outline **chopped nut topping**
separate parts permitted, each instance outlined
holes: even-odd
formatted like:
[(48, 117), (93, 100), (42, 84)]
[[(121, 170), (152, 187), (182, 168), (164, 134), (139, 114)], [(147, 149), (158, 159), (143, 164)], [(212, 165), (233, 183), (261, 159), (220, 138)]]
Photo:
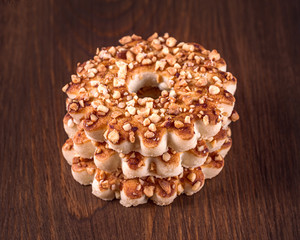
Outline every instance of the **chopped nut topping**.
[(122, 79), (126, 77), (127, 71), (127, 63), (126, 63), (122, 61), (117, 61), (116, 64), (118, 67), (119, 68), (118, 73), (118, 78)]
[(159, 60), (161, 61), (157, 61), (155, 64), (155, 71), (159, 70), (157, 69), (163, 70), (166, 64), (166, 61), (165, 61)]
[(147, 126), (152, 122), (148, 119), (150, 118), (145, 118), (143, 122), (144, 127), (145, 126)]
[(131, 36), (126, 36), (122, 37), (119, 41), (122, 45), (124, 45), (132, 41), (132, 40)]
[(66, 92), (69, 87), (69, 84), (66, 84), (62, 89), (63, 92)]
[(129, 140), (132, 144), (133, 143), (135, 142), (135, 138), (134, 133), (132, 130), (130, 133), (129, 131)]
[(161, 93), (162, 97), (167, 97), (168, 95), (168, 91), (167, 90), (163, 90)]
[(130, 106), (127, 108), (127, 112), (128, 111), (130, 115), (135, 115), (136, 113), (136, 108), (132, 106)]
[(215, 161), (222, 161), (223, 160), (221, 156), (222, 155), (218, 155), (215, 157)]
[(108, 137), (108, 140), (112, 142), (114, 144), (116, 144), (119, 140), (119, 135), (118, 131), (114, 129), (114, 130), (109, 133), (107, 139)]
[(179, 129), (180, 128), (184, 127), (184, 125), (181, 121), (177, 120), (174, 122), (174, 126)]
[(79, 109), (78, 104), (74, 103), (72, 103), (69, 105), (69, 109), (73, 111), (77, 111)]
[(174, 64), (174, 68), (179, 69), (181, 68), (180, 64), (176, 63)]
[(108, 51), (112, 56), (115, 56), (116, 52), (116, 48), (114, 47), (110, 47)]
[(209, 88), (209, 93), (213, 95), (215, 95), (219, 93), (220, 91), (219, 87), (215, 86), (216, 85), (211, 85)]
[(231, 116), (231, 120), (234, 122), (238, 120), (239, 118), (239, 116), (237, 112), (235, 111), (234, 111)]
[(205, 78), (200, 78), (196, 83), (195, 85), (198, 87), (202, 87), (207, 85), (207, 79)]
[(131, 130), (131, 126), (130, 123), (127, 123), (123, 125), (123, 129), (126, 131), (130, 131)]
[(137, 109), (137, 114), (143, 117), (148, 117), (150, 113), (150, 108), (143, 108), (138, 110)]
[(186, 116), (185, 119), (185, 121), (184, 122), (189, 124), (190, 122), (191, 124), (191, 120), (190, 116)]
[(67, 123), (67, 126), (71, 128), (74, 127), (74, 123), (72, 119), (69, 119)]
[(125, 79), (115, 78), (114, 78), (113, 82), (113, 86), (116, 87), (120, 87), (125, 85)]
[(190, 44), (183, 44), (182, 49), (186, 51), (190, 51), (193, 52), (194, 50), (194, 46)]
[(196, 174), (193, 172), (187, 175), (187, 179), (188, 179), (192, 182), (194, 182), (196, 179)]
[(100, 112), (107, 113), (109, 110), (109, 108), (103, 105), (99, 105), (97, 108), (97, 111), (102, 111)]
[(146, 102), (146, 108), (152, 109), (153, 107), (153, 102)]
[(212, 78), (217, 82), (221, 82), (221, 79), (217, 76), (213, 76)]
[(163, 47), (162, 46), (160, 42), (160, 40), (156, 39), (154, 39), (151, 44), (152, 45), (154, 49), (159, 50)]
[(158, 34), (156, 32), (150, 36), (147, 40), (150, 42), (157, 38), (158, 38)]
[(153, 62), (149, 59), (143, 59), (142, 61), (142, 65), (148, 65), (152, 63)]
[(144, 57), (144, 53), (138, 53), (136, 56), (136, 61), (140, 63), (141, 63), (145, 56)]
[(170, 65), (172, 66), (176, 63), (176, 59), (173, 55), (169, 54), (167, 54), (166, 58), (165, 58)]
[(169, 48), (164, 46), (161, 52), (163, 55), (166, 55), (170, 53)]
[(169, 182), (165, 180), (162, 179), (158, 181), (159, 184), (162, 189), (168, 194), (170, 194), (172, 190), (171, 191), (171, 186)]
[(144, 135), (144, 137), (149, 139), (154, 137), (156, 135), (154, 133), (148, 130), (147, 130)]
[(156, 132), (157, 128), (156, 130), (156, 127), (154, 123), (151, 123), (148, 128), (149, 128), (149, 130), (153, 131), (151, 132)]
[(108, 180), (106, 180), (101, 183), (102, 188), (107, 189), (109, 188), (109, 185)]
[(155, 114), (153, 114), (148, 118), (152, 121), (150, 122), (156, 123), (160, 121), (161, 119), (162, 118), (158, 115), (154, 113)]
[(204, 125), (207, 125), (205, 126), (209, 125), (209, 119), (208, 115), (206, 115), (203, 117), (203, 121)]
[(183, 186), (181, 185), (183, 184), (178, 184), (177, 188), (177, 192), (179, 196), (184, 190)]
[(154, 192), (154, 186), (145, 186), (143, 191), (146, 196), (150, 198), (151, 197), (153, 196)]
[(167, 162), (171, 159), (171, 155), (167, 152), (162, 155), (162, 159), (166, 162)]
[(199, 190), (201, 184), (198, 180), (194, 185), (193, 183), (192, 190), (195, 191)]
[(80, 77), (79, 77), (76, 75), (71, 75), (71, 79), (73, 83), (78, 84), (76, 83), (80, 83), (81, 80)]
[(175, 75), (177, 71), (177, 69), (173, 67), (168, 67), (167, 70), (168, 71), (170, 75)]
[(98, 118), (95, 114), (91, 114), (90, 117), (90, 119), (94, 122), (98, 120)]
[(169, 37), (166, 41), (166, 45), (169, 47), (174, 47), (176, 45), (177, 41), (175, 38), (171, 37)]
[(209, 156), (208, 156), (205, 162), (207, 164), (209, 164), (212, 160), (213, 159)]
[(171, 90), (169, 96), (172, 97), (176, 97), (177, 95), (175, 91), (176, 90)]
[(120, 92), (118, 91), (114, 91), (113, 96), (114, 99), (119, 99), (121, 96)]
[(118, 105), (118, 107), (122, 109), (125, 108), (126, 104), (124, 102), (120, 102)]
[(133, 54), (130, 50), (126, 52), (126, 56), (127, 60), (131, 62), (134, 61), (134, 55)]
[(206, 72), (206, 68), (205, 67), (201, 67), (200, 70), (200, 72), (205, 73)]
[(220, 55), (216, 50), (212, 50), (209, 54), (209, 59), (214, 61), (218, 61), (220, 59)]

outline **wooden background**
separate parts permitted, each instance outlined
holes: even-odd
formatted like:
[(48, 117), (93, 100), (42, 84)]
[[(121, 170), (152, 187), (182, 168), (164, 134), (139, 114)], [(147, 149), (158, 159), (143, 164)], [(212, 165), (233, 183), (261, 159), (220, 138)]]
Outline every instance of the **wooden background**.
[[(0, 143), (0, 239), (198, 239), (300, 239), (299, 193), (300, 103), (300, 78), (299, 46), (300, 40), (300, 1), (261, 0), (243, 1), (239, 0), (225, 1), (178, 1), (164, 0), (135, 1), (131, 0), (89, 1), (54, 0), (50, 1), (0, 0), (0, 101), (0, 118), (1, 124)], [(61, 91), (62, 86), (70, 80), (70, 76), (75, 70), (76, 63), (92, 57), (97, 47), (115, 45), (121, 36), (134, 33), (147, 37), (155, 31), (161, 34), (167, 31), (179, 40), (199, 42), (209, 49), (217, 48), (227, 61), (228, 68), (238, 79), (237, 102), (236, 107), (242, 119), (233, 125), (233, 147), (227, 158), (226, 165), (222, 173), (215, 179), (208, 181), (201, 192), (191, 197), (181, 196), (170, 206), (158, 207), (152, 203), (129, 209), (121, 206), (118, 201), (104, 202), (91, 195), (91, 187), (82, 187), (73, 180), (68, 164), (64, 161), (60, 149), (66, 138), (62, 125), (65, 95)]]

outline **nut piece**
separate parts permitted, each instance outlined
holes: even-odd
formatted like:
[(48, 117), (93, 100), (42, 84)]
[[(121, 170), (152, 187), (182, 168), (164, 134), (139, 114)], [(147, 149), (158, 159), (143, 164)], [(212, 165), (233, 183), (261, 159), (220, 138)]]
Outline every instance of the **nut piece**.
[(153, 123), (151, 123), (148, 128), (150, 129), (148, 130), (152, 130), (150, 131), (155, 132), (157, 130), (155, 124)]
[(129, 131), (129, 140), (132, 144), (133, 143), (135, 142), (135, 138), (134, 133), (132, 130), (130, 133)]
[(126, 56), (127, 60), (131, 62), (134, 61), (134, 56), (132, 52), (131, 51), (127, 51), (126, 54)]
[(215, 95), (219, 93), (220, 91), (219, 87), (215, 86), (216, 85), (211, 85), (209, 88), (209, 93), (213, 95)]
[(76, 83), (80, 83), (81, 80), (80, 77), (79, 77), (76, 75), (71, 75), (71, 78), (72, 82), (76, 84)]
[(194, 46), (190, 44), (185, 44), (187, 43), (183, 44), (182, 49), (186, 51), (190, 51), (193, 52), (194, 50)]
[(158, 181), (159, 184), (162, 189), (168, 194), (172, 193), (171, 192), (171, 186), (169, 182), (165, 180), (162, 179)]
[(193, 173), (191, 173), (187, 175), (187, 179), (188, 179), (192, 182), (194, 182), (196, 179), (196, 174), (192, 172)]
[(67, 126), (71, 128), (74, 127), (74, 123), (72, 119), (69, 119), (67, 123)]
[(140, 61), (141, 63), (144, 58), (144, 53), (138, 53), (136, 56), (136, 61), (140, 63)]
[(135, 115), (136, 113), (136, 108), (131, 106), (130, 105), (127, 109), (128, 111), (131, 115)]
[(69, 109), (73, 111), (77, 111), (79, 107), (78, 108), (78, 104), (74, 103), (72, 103), (69, 105)]
[(152, 122), (148, 119), (150, 118), (145, 118), (143, 122), (143, 126), (147, 126)]
[(109, 110), (109, 108), (103, 105), (99, 105), (97, 108), (97, 111), (102, 111), (100, 112), (107, 113)]
[(234, 111), (231, 116), (231, 120), (234, 122), (238, 120), (239, 118), (239, 116), (237, 112), (235, 111)]
[(205, 78), (201, 78), (194, 84), (198, 87), (202, 87), (207, 85), (207, 79)]
[(159, 70), (157, 69), (163, 70), (166, 64), (166, 61), (157, 61), (155, 64), (155, 71)]
[(188, 123), (192, 123), (191, 122), (190, 116), (186, 116), (185, 119), (185, 121), (183, 122), (190, 124)]
[(123, 125), (123, 129), (126, 131), (130, 131), (131, 130), (131, 126), (130, 123), (127, 123)]
[(172, 67), (168, 67), (167, 70), (168, 71), (171, 76), (172, 74), (172, 76), (176, 74), (177, 70), (176, 68)]
[(154, 193), (154, 186), (145, 186), (144, 189), (144, 191), (143, 191), (146, 196), (148, 197), (152, 197)]
[(195, 191), (199, 190), (201, 184), (200, 181), (198, 181), (192, 186), (192, 190)]
[(154, 113), (148, 118), (154, 123), (156, 123), (160, 121), (161, 119), (161, 117), (155, 113)]
[(120, 92), (118, 91), (114, 91), (113, 96), (114, 99), (119, 99), (121, 96)]
[(177, 188), (177, 192), (179, 196), (184, 190), (183, 186), (181, 185), (183, 184), (178, 184)]
[(215, 49), (213, 50), (209, 53), (209, 59), (212, 60), (218, 61), (220, 59), (220, 55)]
[(167, 62), (172, 66), (176, 63), (176, 59), (173, 55), (169, 54), (166, 56), (166, 58)]
[(181, 121), (177, 120), (175, 120), (174, 125), (176, 128), (180, 128), (184, 127), (184, 125)]
[(166, 41), (166, 45), (169, 47), (174, 47), (176, 45), (177, 41), (175, 38), (171, 37), (169, 37)]
[(162, 155), (162, 159), (166, 162), (167, 162), (171, 159), (171, 155), (167, 152)]
[(156, 135), (154, 133), (148, 130), (147, 130), (144, 135), (144, 137), (149, 139), (154, 137)]
[(205, 115), (203, 118), (203, 122), (205, 126), (206, 124), (206, 127), (209, 123), (209, 119), (208, 115)]
[(108, 136), (108, 140), (115, 144), (119, 141), (119, 135), (118, 131), (114, 129), (114, 130), (109, 133)]
[(119, 41), (122, 45), (124, 45), (132, 41), (132, 40), (131, 36), (126, 36), (122, 37)]
[(90, 117), (91, 121), (95, 122), (96, 120), (97, 122), (98, 118), (95, 114), (91, 114)]

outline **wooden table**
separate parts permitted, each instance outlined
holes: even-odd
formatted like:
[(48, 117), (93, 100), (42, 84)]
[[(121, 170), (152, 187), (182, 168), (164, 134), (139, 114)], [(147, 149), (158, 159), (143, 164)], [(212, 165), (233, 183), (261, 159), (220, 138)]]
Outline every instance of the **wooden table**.
[[(300, 75), (299, 49), (300, 33), (299, 1), (260, 0), (246, 1), (235, 0), (229, 1), (153, 1), (72, 1), (48, 1), (2, 0), (0, 4), (0, 40), (1, 54), (0, 85), (1, 113), (0, 210), (0, 239), (204, 239), (300, 239), (299, 202), (299, 153), (300, 117), (299, 113)], [(160, 207), (151, 203), (134, 208), (125, 208), (116, 201), (105, 202), (91, 195), (91, 187), (82, 187), (72, 179), (69, 166), (62, 157), (61, 146), (67, 137), (61, 123), (65, 112), (65, 96), (61, 91), (62, 86), (69, 81), (77, 63), (92, 57), (98, 47), (118, 44), (120, 36), (135, 33), (146, 37), (155, 31), (161, 34), (167, 31), (179, 40), (199, 42), (209, 49), (218, 49), (227, 61), (228, 68), (238, 79), (237, 102), (236, 107), (242, 119), (232, 125), (233, 135), (233, 148), (227, 157), (225, 168), (217, 178), (207, 181), (202, 191), (192, 197), (180, 196), (170, 206)]]

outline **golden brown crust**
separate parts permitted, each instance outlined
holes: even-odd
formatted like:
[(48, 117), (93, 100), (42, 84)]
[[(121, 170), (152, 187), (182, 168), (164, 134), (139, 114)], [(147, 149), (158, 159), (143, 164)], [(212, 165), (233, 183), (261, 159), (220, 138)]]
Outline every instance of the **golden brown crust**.
[(72, 170), (75, 172), (79, 172), (86, 171), (91, 175), (93, 175), (96, 169), (96, 167), (92, 159), (88, 159), (79, 157), (74, 157), (73, 160), (72, 166)]
[(89, 139), (88, 139), (84, 131), (83, 130), (79, 130), (79, 132), (78, 130), (73, 138), (73, 142), (78, 145), (85, 143), (85, 142), (89, 142), (91, 140)]

